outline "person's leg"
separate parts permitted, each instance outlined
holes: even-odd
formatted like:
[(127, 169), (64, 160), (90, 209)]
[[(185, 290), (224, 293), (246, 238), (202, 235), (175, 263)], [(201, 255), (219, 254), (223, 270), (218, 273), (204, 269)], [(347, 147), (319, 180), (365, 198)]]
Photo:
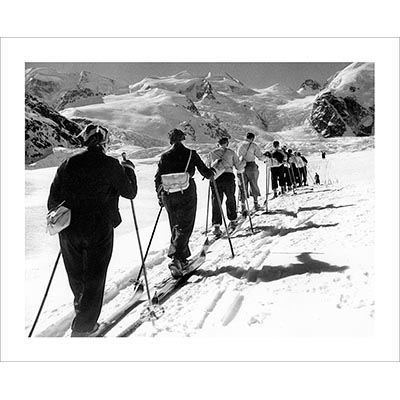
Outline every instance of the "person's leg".
[(84, 266), (83, 261), (83, 256), (82, 239), (78, 231), (68, 228), (59, 233), (59, 240), (63, 259), (68, 278), (69, 284), (74, 296), (74, 302), (75, 310), (78, 311), (81, 298), (84, 286), (83, 270)]
[(227, 174), (227, 179), (224, 185), (224, 192), (226, 195), (226, 206), (227, 216), (230, 221), (235, 221), (237, 218), (237, 212), (235, 196), (235, 178), (233, 174)]
[[(221, 225), (222, 223), (222, 217), (220, 208), (217, 197), (216, 195), (214, 186), (212, 186), (212, 225)], [(223, 197), (223, 193), (224, 193), (222, 185), (223, 183), (220, 178), (223, 176), (221, 176), (215, 181), (220, 199), (222, 203)]]
[(109, 225), (97, 225), (93, 231), (92, 237), (88, 241), (87, 245), (83, 252), (84, 256), (84, 266), (83, 270), (84, 286), (80, 303), (79, 310), (74, 320), (72, 327), (73, 331), (82, 332), (86, 332), (92, 330), (95, 326), (100, 314), (102, 306), (107, 272), (108, 266), (111, 259), (113, 247), (113, 239), (114, 235), (113, 228)]
[(168, 254), (169, 258), (176, 258), (180, 260), (186, 260), (191, 254), (189, 247), (189, 243), (190, 237), (193, 231), (195, 221), (197, 205), (197, 197), (195, 183), (192, 181), (188, 189), (183, 194), (179, 193), (170, 194), (169, 196), (173, 196), (169, 201), (169, 212), (171, 215), (171, 219), (174, 224), (172, 232), (170, 248)]

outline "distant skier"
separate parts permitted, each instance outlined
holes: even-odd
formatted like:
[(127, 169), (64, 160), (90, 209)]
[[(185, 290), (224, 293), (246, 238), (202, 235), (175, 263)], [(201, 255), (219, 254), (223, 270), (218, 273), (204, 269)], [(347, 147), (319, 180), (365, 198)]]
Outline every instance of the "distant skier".
[(122, 167), (116, 159), (105, 155), (106, 148), (109, 138), (108, 131), (97, 125), (90, 124), (83, 130), (79, 136), (87, 150), (70, 158), (61, 164), (52, 183), (48, 200), (48, 210), (52, 209), (63, 201), (65, 206), (71, 210), (71, 224), (59, 233), (60, 246), (71, 289), (74, 295), (75, 317), (72, 323), (72, 337), (81, 337), (88, 336), (98, 328), (97, 320), (100, 314), (102, 305), (107, 271), (113, 249), (113, 229), (121, 223), (121, 217), (118, 208), (119, 195), (129, 199), (134, 199), (137, 193), (137, 186), (135, 172), (131, 169)]
[(281, 189), (281, 194), (285, 193), (285, 185), (284, 168), (283, 164), (286, 160), (286, 155), (280, 147), (279, 141), (274, 141), (273, 144), (274, 149), (271, 154), (273, 163), (271, 167), (271, 179), (272, 187), (274, 194), (275, 199), (278, 195), (277, 191), (278, 185), (278, 179), (279, 181), (279, 185)]
[(303, 164), (302, 160), (301, 159), (299, 160), (296, 154), (296, 152), (293, 152), (292, 149), (288, 149), (287, 152), (288, 160), (290, 167), (290, 177), (291, 175), (293, 185), (297, 184), (297, 186), (301, 186), (300, 171), (300, 169)]
[[(233, 172), (233, 168), (234, 166), (239, 174), (243, 174), (245, 162), (240, 162), (238, 157), (234, 151), (228, 148), (229, 144), (228, 138), (224, 137), (218, 141), (219, 147), (211, 152), (209, 153), (210, 166), (216, 170), (215, 180), (220, 200), (222, 202), (225, 194), (226, 196), (226, 210), (228, 219), (230, 220), (229, 227), (234, 228), (237, 223), (237, 212), (235, 196), (235, 176)], [(222, 217), (215, 191), (213, 186), (212, 188), (212, 222), (214, 229), (213, 234), (219, 237), (222, 233), (220, 227), (222, 223)]]
[(320, 184), (320, 178), (318, 174), (319, 173), (315, 173), (315, 184)]
[(322, 159), (325, 159), (326, 157), (326, 152), (324, 151), (321, 152)]
[(292, 186), (294, 191), (295, 187), (295, 183), (292, 168), (291, 170), (291, 165), (288, 160), (290, 156), (288, 153), (287, 147), (285, 144), (281, 149), (284, 153), (286, 157), (286, 161), (283, 163), (283, 167), (285, 183), (288, 192), (292, 190)]
[[(245, 169), (243, 174), (243, 178), (245, 187), (243, 188), (241, 184), (241, 179), (239, 182), (241, 190), (240, 191), (240, 197), (242, 209), (242, 213), (246, 211), (245, 198), (251, 195), (253, 198), (254, 210), (260, 210), (261, 208), (258, 202), (258, 198), (261, 194), (258, 185), (259, 170), (255, 160), (257, 158), (262, 161), (266, 161), (266, 156), (261, 151), (258, 145), (254, 142), (255, 134), (249, 131), (246, 136), (246, 140), (239, 147), (237, 153), (240, 161), (245, 163)], [(249, 194), (248, 187), (250, 184), (250, 192)]]
[(297, 157), (300, 157), (303, 162), (303, 167), (301, 171), (300, 170), (300, 174), (302, 177), (302, 181), (304, 186), (307, 186), (307, 177), (308, 173), (307, 168), (308, 160), (303, 156), (302, 156), (300, 152), (297, 152)]
[[(185, 138), (185, 133), (178, 129), (172, 129), (168, 134), (170, 142), (172, 146), (170, 150), (162, 154), (155, 177), (155, 187), (159, 200), (160, 205), (164, 205), (168, 213), (171, 232), (171, 237), (168, 255), (172, 260), (169, 266), (172, 276), (177, 278), (183, 275), (183, 271), (191, 254), (189, 247), (189, 241), (194, 227), (197, 204), (197, 199), (196, 186), (193, 177), (196, 168), (205, 178), (210, 179), (213, 177), (214, 170), (209, 168), (205, 165), (196, 151), (185, 147), (182, 143)], [(170, 187), (168, 181), (175, 182), (183, 182), (181, 188), (176, 189), (172, 186)], [(188, 173), (186, 182), (180, 179), (185, 178), (185, 171)]]

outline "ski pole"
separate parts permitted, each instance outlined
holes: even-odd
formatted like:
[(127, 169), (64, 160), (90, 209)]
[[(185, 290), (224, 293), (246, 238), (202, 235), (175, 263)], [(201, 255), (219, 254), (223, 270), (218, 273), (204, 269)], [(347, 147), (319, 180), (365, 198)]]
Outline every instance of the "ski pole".
[(288, 172), (289, 170), (289, 180), (292, 182), (290, 182), (293, 189), (293, 193), (295, 194), (296, 193), (295, 188), (296, 188), (296, 184), (294, 179), (294, 175), (291, 165), (291, 163), (289, 163)]
[(149, 285), (148, 284), (147, 273), (145, 265), (145, 261), (141, 244), (138, 226), (134, 206), (132, 198), (130, 201), (134, 222), (139, 248), (141, 258), (142, 262), (143, 272), (145, 283), (146, 289), (149, 305), (149, 307), (152, 307), (152, 303), (150, 295)]
[(215, 194), (218, 204), (221, 214), (224, 225), (226, 230), (229, 243), (232, 255), (233, 258), (235, 256), (231, 240), (225, 217), (222, 209), (222, 205), (215, 180), (212, 176), (211, 178), (211, 181), (213, 185), (215, 193)]
[(156, 219), (151, 236), (149, 242), (147, 246), (145, 256), (144, 254), (144, 259), (142, 260), (142, 264), (135, 281), (138, 283), (141, 275), (143, 271), (145, 261), (146, 261), (151, 244), (154, 236), (155, 232), (163, 207), (161, 206)]
[(57, 256), (47, 287), (43, 298), (37, 314), (35, 320), (28, 336), (29, 337), (31, 337), (38, 321), (43, 307), (49, 291), (52, 282), (61, 254), (61, 250), (60, 250)]
[(208, 227), (209, 211), (210, 198), (211, 192), (211, 184), (209, 184), (208, 190), (207, 203), (206, 220), (205, 235), (207, 236), (208, 231)]
[(245, 199), (245, 204), (247, 209), (249, 220), (251, 231), (253, 235), (254, 233), (254, 231), (250, 214), (250, 211), (248, 201), (248, 197), (247, 188), (245, 185), (245, 183), (243, 174), (239, 174), (242, 182), (243, 191), (243, 195)]
[(270, 170), (271, 170), (269, 166), (267, 164), (266, 169), (266, 194), (265, 205), (266, 213), (268, 213), (268, 200), (269, 192), (270, 174)]

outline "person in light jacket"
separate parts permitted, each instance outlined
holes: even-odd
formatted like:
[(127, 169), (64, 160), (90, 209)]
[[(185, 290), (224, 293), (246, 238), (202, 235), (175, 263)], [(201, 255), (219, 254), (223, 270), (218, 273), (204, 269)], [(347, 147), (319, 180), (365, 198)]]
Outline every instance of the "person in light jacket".
[[(227, 137), (223, 137), (218, 141), (219, 147), (209, 153), (209, 158), (210, 166), (216, 170), (215, 181), (218, 193), (221, 203), (226, 195), (226, 210), (230, 228), (234, 228), (237, 223), (237, 209), (235, 197), (235, 190), (236, 186), (235, 181), (235, 176), (232, 169), (235, 168), (240, 175), (244, 172), (244, 162), (240, 162), (236, 153), (232, 150), (228, 148), (229, 144), (229, 140)], [(212, 222), (214, 229), (214, 235), (219, 236), (222, 234), (220, 227), (222, 223), (222, 217), (214, 187), (212, 185)]]
[[(255, 134), (251, 132), (247, 132), (246, 139), (239, 147), (237, 153), (240, 161), (245, 163), (245, 169), (243, 174), (242, 174), (244, 182), (244, 187), (242, 187), (240, 178), (239, 184), (241, 185), (240, 197), (242, 205), (242, 212), (246, 210), (245, 203), (245, 198), (251, 195), (253, 198), (254, 209), (260, 211), (261, 207), (258, 202), (258, 198), (261, 194), (258, 185), (259, 170), (255, 160), (258, 159), (262, 161), (266, 161), (266, 157), (262, 152), (259, 146), (254, 142)], [(250, 185), (250, 194), (248, 188)]]

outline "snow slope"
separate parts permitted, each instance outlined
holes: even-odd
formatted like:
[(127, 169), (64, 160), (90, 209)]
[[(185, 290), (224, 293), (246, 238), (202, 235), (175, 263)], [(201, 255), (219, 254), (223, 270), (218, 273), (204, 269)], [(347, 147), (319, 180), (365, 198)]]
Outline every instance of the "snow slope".
[[(231, 259), (227, 240), (221, 240), (211, 247), (205, 262), (185, 286), (166, 302), (164, 316), (153, 325), (149, 323), (138, 329), (134, 336), (169, 338), (177, 337), (288, 336), (296, 337), (331, 336), (360, 337), (372, 335), (374, 323), (374, 297), (373, 293), (374, 271), (374, 152), (370, 142), (373, 138), (341, 138), (341, 142), (332, 140), (332, 147), (340, 151), (335, 154), (329, 153), (326, 160), (303, 151), (309, 159), (309, 170), (311, 177), (318, 170), (323, 185), (294, 196), (284, 196), (270, 202), (268, 215), (254, 216), (255, 235), (251, 234), (248, 224), (231, 239), (237, 256)], [(44, 224), (45, 204), (55, 167), (26, 171), (26, 331), (31, 326), (58, 251), (57, 238), (46, 236)], [(132, 289), (128, 278), (134, 277), (140, 263), (129, 202), (122, 199), (120, 203), (123, 222), (116, 230), (115, 246), (107, 280), (105, 301), (101, 319), (112, 313), (128, 299)], [(68, 336), (72, 312), (72, 297), (61, 262), (36, 332), (40, 336)], [(158, 157), (135, 160), (140, 192), (135, 202), (143, 245), (147, 243), (158, 209), (152, 182)], [(165, 210), (156, 233), (147, 264), (151, 287), (168, 274), (166, 252), (169, 239), (169, 229)], [(206, 210), (207, 184), (196, 175), (199, 201), (195, 229), (191, 241), (192, 252), (197, 252), (203, 242)], [(107, 336), (115, 336), (138, 317), (138, 312), (132, 312)], [(260, 164), (260, 187), (264, 195), (265, 170)], [(290, 131), (281, 133), (282, 137), (291, 140)]]

